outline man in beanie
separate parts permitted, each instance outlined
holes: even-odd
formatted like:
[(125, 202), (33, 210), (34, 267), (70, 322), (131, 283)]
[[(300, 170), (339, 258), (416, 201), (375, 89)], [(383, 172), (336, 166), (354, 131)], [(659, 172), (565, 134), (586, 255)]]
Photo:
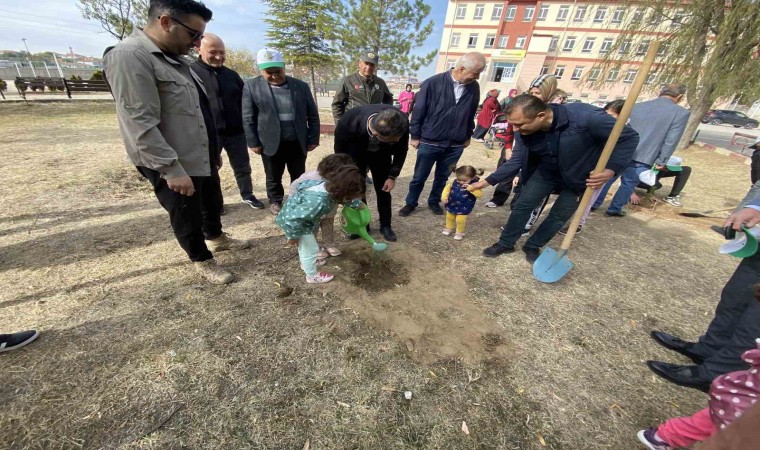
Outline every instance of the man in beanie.
[(376, 76), (379, 59), (376, 53), (369, 51), (361, 54), (358, 63), (358, 71), (343, 78), (339, 89), (337, 90), (332, 103), (332, 110), (336, 125), (345, 112), (357, 106), (372, 104), (393, 104), (393, 97), (384, 80)]
[(212, 14), (202, 3), (191, 0), (152, 0), (149, 5), (147, 25), (142, 30), (136, 28), (130, 37), (107, 49), (103, 60), (106, 75), (116, 102), (117, 116), (127, 153), (141, 175), (148, 179), (160, 204), (167, 210), (176, 239), (199, 273), (212, 284), (225, 284), (234, 281), (233, 274), (217, 265), (212, 254), (221, 250), (249, 248), (250, 242), (231, 239), (223, 232), (219, 214), (221, 193), (217, 170), (219, 157), (214, 120), (206, 90), (200, 79), (180, 57), (199, 45)]
[(237, 183), (242, 201), (255, 209), (264, 209), (264, 204), (254, 196), (252, 186), (250, 159), (247, 151), (246, 140), (242, 125), (241, 98), (244, 83), (237, 72), (224, 66), (226, 53), (224, 43), (220, 37), (210, 33), (206, 33), (201, 40), (201, 44), (197, 49), (199, 56), (198, 60), (192, 65), (193, 69), (203, 81), (206, 88), (214, 118), (218, 137), (218, 150), (220, 154), (222, 149), (226, 149)]
[(319, 145), (320, 120), (316, 104), (308, 86), (305, 82), (285, 75), (285, 65), (282, 53), (271, 48), (263, 48), (258, 52), (256, 60), (262, 75), (245, 82), (242, 101), (243, 123), (249, 151), (261, 156), (266, 176), (266, 187), (272, 215), (278, 214), (282, 205), (284, 194), (282, 179), (286, 167), (292, 182), (304, 173), (307, 154)]

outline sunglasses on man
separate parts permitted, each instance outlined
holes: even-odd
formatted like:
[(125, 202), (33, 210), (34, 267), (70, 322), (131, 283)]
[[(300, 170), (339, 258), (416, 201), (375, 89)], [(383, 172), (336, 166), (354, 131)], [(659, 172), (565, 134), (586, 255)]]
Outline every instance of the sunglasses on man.
[(199, 40), (203, 38), (204, 36), (203, 32), (200, 32), (188, 26), (182, 22), (175, 18), (171, 16), (168, 16), (170, 19), (183, 27), (190, 32), (191, 37), (193, 41)]

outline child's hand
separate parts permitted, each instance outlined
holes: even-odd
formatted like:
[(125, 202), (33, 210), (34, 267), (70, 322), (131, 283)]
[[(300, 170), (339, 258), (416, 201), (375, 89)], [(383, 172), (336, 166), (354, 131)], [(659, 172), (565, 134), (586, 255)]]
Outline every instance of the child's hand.
[(442, 203), (444, 206), (448, 204), (448, 199), (442, 199)]
[(468, 183), (461, 183), (461, 187), (465, 189), (469, 189), (470, 184)]
[(294, 246), (298, 246), (297, 245), (299, 241), (298, 239), (290, 239), (287, 241), (288, 245)]
[(360, 203), (357, 209), (360, 210), (365, 209), (367, 207), (365, 203)]

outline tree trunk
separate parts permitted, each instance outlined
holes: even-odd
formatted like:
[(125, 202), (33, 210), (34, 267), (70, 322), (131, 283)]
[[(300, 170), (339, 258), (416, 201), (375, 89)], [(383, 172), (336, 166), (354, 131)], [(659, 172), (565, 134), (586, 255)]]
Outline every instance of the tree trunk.
[(686, 128), (682, 136), (677, 148), (682, 149), (688, 147), (702, 119), (712, 105), (713, 101), (713, 93), (715, 89), (714, 85), (710, 84), (700, 90), (695, 102), (691, 104), (690, 116), (689, 117)]
[(316, 84), (315, 69), (313, 63), (311, 66), (310, 64), (310, 69), (312, 85), (312, 90), (315, 101), (315, 102), (319, 102), (318, 101), (316, 90)]

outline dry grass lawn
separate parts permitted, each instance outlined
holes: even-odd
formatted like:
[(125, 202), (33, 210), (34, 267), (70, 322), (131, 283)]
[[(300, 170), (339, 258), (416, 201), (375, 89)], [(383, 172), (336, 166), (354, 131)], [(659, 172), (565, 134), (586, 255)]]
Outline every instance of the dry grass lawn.
[[(200, 281), (172, 236), (167, 217), (125, 157), (112, 104), (60, 104), (0, 105), (0, 177), (0, 331), (39, 328), (41, 339), (21, 351), (0, 355), (1, 448), (192, 448), (323, 449), (636, 449), (635, 431), (674, 415), (689, 414), (706, 405), (706, 395), (657, 380), (642, 363), (651, 358), (686, 363), (684, 359), (655, 345), (647, 335), (651, 329), (663, 329), (693, 340), (707, 327), (722, 288), (738, 261), (716, 253), (721, 239), (707, 228), (718, 220), (680, 218), (670, 205), (643, 206), (623, 220), (594, 214), (570, 253), (577, 267), (558, 285), (537, 283), (520, 252), (493, 260), (481, 257), (481, 250), (495, 241), (509, 209), (476, 207), (463, 242), (441, 236), (442, 220), (425, 209), (393, 222), (400, 239), (375, 263), (362, 242), (340, 242), (345, 255), (328, 261), (337, 281), (323, 286), (305, 285), (293, 248), (287, 248), (270, 214), (239, 203), (230, 169), (222, 169), (228, 211), (222, 222), (233, 237), (253, 239), (252, 251), (218, 254), (218, 260), (239, 275), (239, 281), (219, 288)], [(685, 209), (712, 209), (734, 205), (748, 187), (748, 166), (695, 147), (682, 154), (695, 171), (684, 195)], [(462, 161), (491, 171), (499, 156), (477, 144), (467, 150)], [(395, 209), (401, 206), (414, 164), (412, 151), (395, 191)], [(310, 168), (332, 149), (326, 137), (308, 161)], [(260, 161), (253, 161), (256, 194), (263, 195), (263, 172)]]

